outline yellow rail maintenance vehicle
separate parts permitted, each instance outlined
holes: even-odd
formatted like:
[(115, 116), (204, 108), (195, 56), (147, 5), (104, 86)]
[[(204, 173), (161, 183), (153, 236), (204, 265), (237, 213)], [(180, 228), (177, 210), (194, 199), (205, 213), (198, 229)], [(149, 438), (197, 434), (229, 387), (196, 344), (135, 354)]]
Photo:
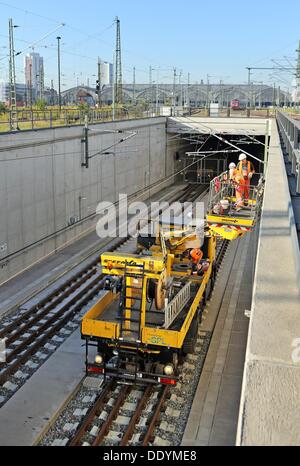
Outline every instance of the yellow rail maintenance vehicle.
[[(94, 373), (117, 379), (119, 383), (130, 384), (165, 384), (176, 385), (178, 378), (178, 369), (180, 362), (185, 355), (194, 351), (204, 306), (212, 291), (215, 284), (217, 239), (229, 240), (237, 238), (254, 228), (262, 199), (261, 188), (252, 193), (249, 213), (246, 218), (252, 222), (250, 226), (233, 209), (215, 214), (212, 208), (224, 198), (229, 204), (235, 202), (229, 186), (216, 189), (213, 181), (210, 188), (210, 202), (202, 240), (196, 227), (155, 222), (155, 232), (147, 236), (138, 235), (136, 254), (106, 253), (101, 255), (104, 290), (100, 299), (83, 317), (81, 329), (82, 337), (86, 343), (86, 373)], [(97, 347), (97, 354), (93, 362), (89, 360), (89, 346)], [(230, 226), (240, 226), (241, 218), (247, 228), (243, 230), (233, 230)], [(196, 258), (190, 255), (194, 250), (200, 252)], [(221, 177), (219, 181), (222, 185), (226, 181)]]

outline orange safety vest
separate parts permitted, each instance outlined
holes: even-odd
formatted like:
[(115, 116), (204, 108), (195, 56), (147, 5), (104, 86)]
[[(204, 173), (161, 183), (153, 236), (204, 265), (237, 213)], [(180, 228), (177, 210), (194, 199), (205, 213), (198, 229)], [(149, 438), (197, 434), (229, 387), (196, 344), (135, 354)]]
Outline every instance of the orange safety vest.
[(236, 176), (238, 173), (236, 168), (232, 169), (229, 169), (229, 176), (230, 180), (234, 180)]
[(245, 167), (245, 163), (244, 165), (242, 161), (238, 163), (237, 171), (240, 175), (245, 176), (244, 174), (244, 171), (247, 171), (247, 175), (246, 176), (248, 176), (250, 172), (254, 173), (254, 169), (253, 164), (249, 161), (247, 161), (246, 169)]
[(234, 178), (234, 182), (236, 183), (236, 191), (240, 193), (242, 193), (244, 192), (245, 184), (246, 183), (244, 179), (243, 175), (237, 172)]
[(194, 263), (196, 264), (201, 260), (203, 256), (203, 252), (198, 248), (191, 250), (190, 255)]

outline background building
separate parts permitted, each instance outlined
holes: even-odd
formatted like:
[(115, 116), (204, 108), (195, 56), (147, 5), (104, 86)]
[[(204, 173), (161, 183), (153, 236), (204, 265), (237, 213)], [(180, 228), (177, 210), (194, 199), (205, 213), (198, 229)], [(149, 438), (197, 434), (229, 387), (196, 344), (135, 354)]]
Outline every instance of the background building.
[[(26, 96), (27, 88), (26, 84), (16, 83), (16, 94), (17, 104), (18, 106), (22, 106), (24, 105), (26, 101)], [(0, 82), (0, 102), (7, 104), (5, 105), (9, 105), (10, 95), (10, 84), (6, 82)]]
[[(202, 84), (181, 85), (165, 84), (152, 85), (146, 84), (126, 84), (124, 83), (122, 87), (123, 99), (124, 104), (130, 103), (160, 105), (173, 105), (174, 100), (175, 106), (188, 106), (188, 102), (191, 107), (204, 107), (211, 103), (218, 103), (223, 107), (229, 107), (232, 100), (236, 99), (239, 100), (240, 106), (244, 108), (250, 103), (250, 107), (267, 107), (276, 104), (281, 106), (287, 105), (291, 102), (292, 96), (287, 92), (266, 84), (253, 84), (250, 86), (243, 84)], [(77, 104), (83, 100), (90, 105), (95, 105), (98, 99), (96, 88), (84, 86), (79, 86), (63, 91), (62, 96), (66, 104)], [(103, 104), (111, 104), (113, 98), (112, 85), (107, 85), (103, 84), (101, 94), (101, 100)], [(172, 95), (175, 89), (175, 96)]]
[(27, 94), (28, 102), (32, 99), (32, 102), (42, 97), (44, 85), (44, 65), (43, 58), (37, 53), (31, 53), (26, 55), (25, 60), (25, 83), (28, 90)]
[(100, 66), (101, 81), (101, 85), (111, 85), (113, 82), (113, 65), (110, 63), (101, 61), (100, 63), (101, 67)]

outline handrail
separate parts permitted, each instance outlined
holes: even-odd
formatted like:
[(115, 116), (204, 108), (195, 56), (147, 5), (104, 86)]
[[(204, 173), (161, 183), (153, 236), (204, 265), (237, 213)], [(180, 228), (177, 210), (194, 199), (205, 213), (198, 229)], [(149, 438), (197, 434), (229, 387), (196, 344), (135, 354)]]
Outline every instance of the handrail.
[(188, 282), (180, 291), (170, 303), (166, 306), (165, 311), (165, 319), (164, 328), (167, 329), (170, 327), (179, 314), (187, 303), (189, 302), (191, 294), (191, 282)]
[(277, 120), (279, 131), (283, 140), (284, 145), (288, 154), (289, 161), (291, 162), (291, 173), (295, 176), (297, 181), (296, 186), (296, 192), (300, 195), (300, 121), (294, 120), (283, 112), (277, 111)]
[[(210, 184), (210, 190), (208, 206), (208, 212), (211, 213), (215, 205), (219, 203), (221, 200), (230, 199), (234, 197), (234, 193), (235, 187), (230, 181), (229, 176), (229, 172), (225, 172), (220, 175), (212, 180)], [(250, 202), (247, 208), (250, 217), (253, 217), (253, 220), (255, 220), (259, 212), (261, 204), (262, 197), (261, 195), (263, 187), (263, 182), (264, 178), (262, 174), (255, 174), (259, 176), (259, 183), (256, 185), (249, 185), (249, 198)], [(226, 216), (235, 216), (237, 211), (233, 210), (233, 205), (229, 204), (229, 210), (226, 214)]]

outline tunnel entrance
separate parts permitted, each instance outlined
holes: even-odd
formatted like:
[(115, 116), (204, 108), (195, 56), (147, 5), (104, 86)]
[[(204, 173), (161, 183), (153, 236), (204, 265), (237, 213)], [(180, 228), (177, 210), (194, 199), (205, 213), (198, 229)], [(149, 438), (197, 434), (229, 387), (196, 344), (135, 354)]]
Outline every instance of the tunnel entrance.
[[(239, 156), (244, 150), (256, 158), (247, 157), (253, 164), (256, 174), (261, 174), (264, 170), (265, 136), (260, 136), (250, 137), (243, 135), (222, 135), (223, 142), (209, 135), (193, 135), (189, 134), (180, 136), (190, 143), (185, 146), (186, 152), (181, 158), (182, 177), (185, 182), (195, 184), (208, 184), (217, 176), (228, 169), (231, 162), (233, 162), (237, 165), (239, 161)], [(237, 147), (236, 149), (229, 145), (227, 141)]]

